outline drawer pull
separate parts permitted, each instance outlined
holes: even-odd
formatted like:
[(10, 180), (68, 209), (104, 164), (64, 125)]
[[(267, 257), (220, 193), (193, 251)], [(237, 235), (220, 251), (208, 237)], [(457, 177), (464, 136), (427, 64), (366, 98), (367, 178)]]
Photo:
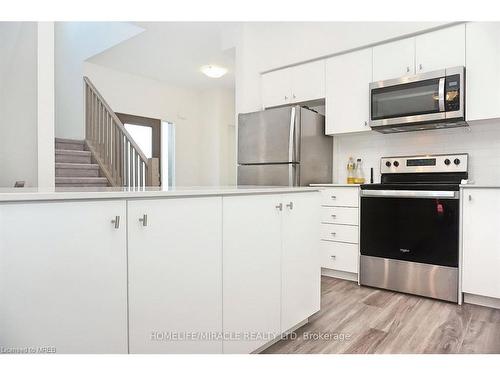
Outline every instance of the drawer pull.
[(336, 259), (336, 255), (332, 255), (330, 256), (332, 260), (335, 260)]
[(333, 236), (336, 236), (336, 232), (331, 232), (332, 237)]
[(334, 194), (333, 196), (332, 194), (331, 199), (336, 199), (337, 198)]
[(148, 224), (148, 219), (147, 214), (143, 214), (143, 217), (141, 218), (139, 218), (139, 222), (143, 223), (142, 224), (142, 226), (146, 227)]
[(338, 216), (336, 214), (332, 214), (331, 216), (332, 218), (336, 218)]

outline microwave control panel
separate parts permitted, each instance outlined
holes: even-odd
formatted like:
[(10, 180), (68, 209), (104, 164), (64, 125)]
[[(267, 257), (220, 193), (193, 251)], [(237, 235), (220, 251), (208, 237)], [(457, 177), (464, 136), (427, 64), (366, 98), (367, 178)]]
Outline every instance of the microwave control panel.
[(456, 111), (460, 110), (460, 94), (461, 90), (460, 85), (460, 75), (455, 75), (447, 76), (445, 82), (445, 111), (447, 112)]

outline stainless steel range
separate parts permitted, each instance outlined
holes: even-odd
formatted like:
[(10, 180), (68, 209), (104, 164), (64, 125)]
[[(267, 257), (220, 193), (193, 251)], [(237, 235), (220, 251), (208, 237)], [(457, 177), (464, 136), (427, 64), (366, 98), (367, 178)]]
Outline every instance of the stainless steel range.
[(459, 186), (461, 179), (468, 179), (468, 154), (387, 157), (381, 158), (381, 183), (361, 185), (360, 272), (360, 284), (425, 296), (454, 302), (458, 301), (459, 222)]

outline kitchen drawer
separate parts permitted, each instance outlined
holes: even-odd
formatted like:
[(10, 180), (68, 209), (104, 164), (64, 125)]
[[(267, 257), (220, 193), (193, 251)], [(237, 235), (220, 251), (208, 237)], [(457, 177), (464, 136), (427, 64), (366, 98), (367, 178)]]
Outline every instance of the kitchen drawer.
[(357, 244), (344, 243), (340, 242), (325, 241), (321, 241), (322, 267), (330, 269), (354, 273), (358, 273), (358, 254), (359, 252)]
[(335, 223), (341, 224), (358, 225), (358, 213), (359, 209), (352, 207), (321, 207), (321, 222), (324, 223), (337, 224)]
[(339, 206), (354, 207), (358, 207), (359, 203), (359, 199), (358, 186), (354, 187), (346, 187), (330, 188), (322, 190), (322, 205), (327, 206)]
[(338, 241), (358, 244), (358, 226), (345, 225), (331, 224), (321, 224), (321, 228), (320, 231), (322, 240)]

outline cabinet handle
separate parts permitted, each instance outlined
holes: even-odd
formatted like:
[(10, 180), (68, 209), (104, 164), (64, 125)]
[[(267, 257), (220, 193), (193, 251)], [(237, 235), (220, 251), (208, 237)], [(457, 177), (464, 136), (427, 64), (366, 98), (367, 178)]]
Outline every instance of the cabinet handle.
[(472, 201), (472, 197), (469, 193), (468, 200), (471, 201)]
[(286, 204), (286, 208), (287, 206), (291, 211), (293, 208), (293, 202), (288, 203), (290, 204)]
[(410, 72), (410, 68), (408, 65), (406, 68), (406, 72), (409, 73)]
[(332, 237), (333, 236), (336, 236), (336, 232), (331, 232)]
[(331, 216), (332, 218), (336, 218), (338, 216), (336, 214), (332, 214)]
[(419, 64), (419, 70), (422, 70), (423, 68), (422, 64)]
[(288, 96), (284, 96), (284, 99), (287, 100), (288, 100)]
[(283, 209), (283, 203), (280, 203), (274, 207), (280, 211), (284, 210)]
[(139, 218), (139, 222), (142, 222), (142, 224), (145, 228), (148, 224), (148, 221), (147, 214), (143, 214), (143, 217), (141, 218)]
[(336, 255), (332, 255), (330, 256), (334, 261), (336, 259)]
[(364, 121), (364, 126), (368, 126), (368, 122), (366, 121)]
[(120, 223), (120, 216), (115, 216), (115, 219), (111, 220), (111, 223), (114, 224), (114, 228), (117, 229), (119, 229)]
[(337, 198), (334, 194), (333, 196), (332, 194), (331, 199), (336, 199)]

